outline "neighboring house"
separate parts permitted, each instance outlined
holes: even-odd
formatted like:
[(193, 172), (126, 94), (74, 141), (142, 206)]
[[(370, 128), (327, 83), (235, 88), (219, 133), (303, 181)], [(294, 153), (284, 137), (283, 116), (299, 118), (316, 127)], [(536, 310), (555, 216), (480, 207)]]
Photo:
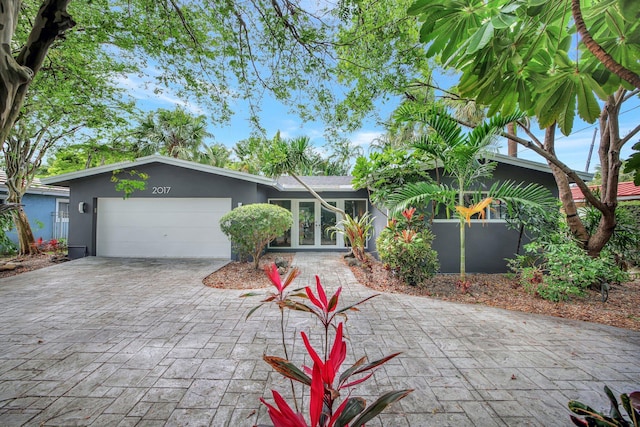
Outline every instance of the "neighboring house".
[[(53, 239), (66, 239), (68, 230), (68, 221), (69, 189), (65, 187), (46, 185), (36, 178), (25, 194), (22, 199), (22, 204), (31, 226), (35, 239), (41, 238), (46, 241)], [(6, 203), (8, 195), (8, 190), (6, 184), (6, 174), (4, 170), (0, 170), (0, 204)], [(14, 229), (7, 234), (13, 242), (17, 244), (18, 240)]]
[[(344, 250), (346, 246), (340, 234), (334, 236), (324, 231), (338, 221), (336, 214), (327, 210), (290, 176), (274, 179), (162, 156), (148, 156), (134, 161), (98, 167), (47, 178), (43, 182), (70, 188), (69, 231), (69, 256), (75, 258), (90, 255), (118, 257), (188, 257), (231, 258), (231, 244), (219, 228), (219, 220), (225, 213), (238, 206), (254, 203), (272, 203), (290, 209), (294, 219), (292, 230), (272, 242), (269, 249), (279, 251), (328, 250)], [(475, 219), (467, 237), (467, 270), (481, 272), (506, 271), (505, 257), (513, 256), (518, 238), (518, 232), (506, 229), (504, 219), (492, 217), (490, 212), (485, 225)], [(386, 224), (386, 216), (371, 205), (366, 190), (353, 190), (350, 177), (303, 177), (302, 178), (327, 201), (355, 216), (369, 211), (375, 218), (375, 229), (379, 232)], [(491, 158), (499, 163), (494, 173), (494, 179), (536, 182), (546, 186), (556, 193), (553, 177), (547, 165), (509, 157), (496, 155)], [(458, 221), (443, 219), (434, 221), (434, 248), (438, 250), (443, 272), (456, 272), (458, 267)], [(145, 190), (134, 192), (126, 201), (111, 180), (113, 173), (122, 170), (133, 170), (149, 175)], [(375, 234), (368, 244), (368, 250), (375, 253)]]
[[(633, 182), (621, 182), (618, 184), (617, 199), (619, 201), (625, 201), (640, 200), (640, 186), (636, 186)], [(580, 189), (576, 186), (571, 188), (572, 196), (574, 200), (578, 206), (584, 206), (586, 201), (584, 195)], [(600, 186), (590, 186), (591, 191), (599, 189)]]

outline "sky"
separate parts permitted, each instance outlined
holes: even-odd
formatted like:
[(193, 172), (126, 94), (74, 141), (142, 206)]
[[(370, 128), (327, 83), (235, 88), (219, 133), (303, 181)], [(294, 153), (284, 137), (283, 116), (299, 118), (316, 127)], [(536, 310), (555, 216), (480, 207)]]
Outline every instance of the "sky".
[[(262, 105), (261, 121), (269, 138), (279, 130), (285, 139), (300, 136), (308, 136), (319, 151), (323, 152), (326, 142), (324, 138), (325, 124), (318, 122), (303, 122), (285, 106), (265, 94)], [(566, 137), (558, 131), (556, 138), (556, 151), (560, 160), (575, 170), (585, 171), (589, 149), (598, 123), (591, 124), (585, 123), (576, 116), (572, 133)], [(159, 93), (152, 84), (146, 84), (136, 76), (128, 76), (119, 82), (137, 102), (138, 107), (145, 111), (150, 111), (160, 108), (171, 109), (181, 105), (194, 114), (206, 114), (206, 110), (173, 95), (164, 88)], [(252, 130), (249, 121), (248, 106), (239, 100), (232, 106), (235, 113), (228, 125), (209, 125), (209, 132), (215, 136), (209, 143), (222, 143), (231, 149), (238, 141), (251, 137)], [(353, 143), (363, 147), (366, 154), (371, 142), (385, 133), (384, 126), (369, 118), (358, 131), (343, 135)], [(624, 136), (640, 122), (640, 102), (637, 97), (624, 104), (620, 117), (621, 136)], [(544, 159), (534, 152), (518, 145), (518, 157), (544, 163)], [(377, 104), (379, 116), (388, 118), (399, 101), (385, 104)], [(436, 75), (435, 80), (444, 88), (454, 86), (456, 78), (450, 76)], [(593, 172), (599, 163), (597, 149), (600, 135), (599, 129), (588, 172)], [(627, 159), (632, 153), (631, 146), (639, 140), (637, 136), (626, 144), (621, 153), (621, 159)], [(543, 136), (536, 123), (532, 123), (532, 129), (538, 138), (542, 140)], [(506, 141), (500, 144), (499, 153), (507, 154)], [(520, 136), (525, 136), (521, 131)]]

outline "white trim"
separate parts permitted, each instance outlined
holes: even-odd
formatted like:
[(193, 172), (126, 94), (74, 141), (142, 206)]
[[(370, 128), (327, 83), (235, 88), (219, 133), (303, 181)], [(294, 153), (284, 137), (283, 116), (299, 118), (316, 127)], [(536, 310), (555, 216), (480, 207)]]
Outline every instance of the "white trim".
[[(336, 245), (322, 245), (322, 230), (321, 215), (323, 210), (329, 212), (326, 208), (324, 208), (318, 200), (314, 198), (293, 198), (277, 197), (277, 198), (268, 198), (267, 203), (271, 203), (277, 201), (287, 201), (291, 203), (291, 212), (293, 216), (293, 223), (290, 232), (290, 246), (274, 246), (268, 245), (268, 249), (291, 249), (302, 250), (307, 249), (311, 250), (326, 249), (338, 249), (347, 248), (342, 234), (336, 233), (335, 237), (336, 241)], [(299, 241), (300, 225), (299, 216), (300, 202), (314, 202), (314, 245), (302, 245)], [(361, 201), (365, 202), (366, 213), (370, 211), (367, 198), (353, 198), (335, 199), (325, 199), (329, 203), (335, 203), (337, 208), (344, 210), (346, 201)], [(338, 215), (336, 212), (336, 224), (339, 220)], [(368, 240), (365, 247), (368, 248)]]
[[(70, 203), (68, 198), (65, 199), (61, 198), (56, 198), (55, 205), (55, 221), (58, 222), (68, 222), (69, 220), (69, 211), (70, 207), (69, 203)], [(68, 205), (66, 213), (66, 217), (61, 217), (60, 212), (60, 203), (65, 203)]]
[(213, 174), (234, 178), (266, 185), (274, 186), (274, 180), (269, 178), (259, 176), (217, 167), (165, 156), (156, 155), (152, 155), (136, 159), (133, 161), (126, 161), (87, 169), (68, 173), (52, 177), (42, 178), (41, 182), (45, 184), (55, 184), (96, 175), (120, 169), (128, 169), (153, 163), (160, 163)]

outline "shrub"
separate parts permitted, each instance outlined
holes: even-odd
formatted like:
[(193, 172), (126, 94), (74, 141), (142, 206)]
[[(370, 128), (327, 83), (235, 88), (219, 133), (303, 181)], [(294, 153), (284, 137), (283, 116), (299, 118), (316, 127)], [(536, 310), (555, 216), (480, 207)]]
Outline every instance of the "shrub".
[(386, 228), (382, 230), (376, 242), (379, 256), (383, 263), (398, 275), (401, 280), (411, 285), (416, 285), (433, 276), (439, 268), (439, 264), (436, 253), (431, 246), (434, 236), (426, 226), (422, 217), (414, 217), (415, 207), (404, 211), (401, 217), (392, 219)]
[(336, 226), (332, 226), (326, 230), (334, 235), (337, 232), (343, 235), (345, 239), (345, 243), (349, 245), (355, 258), (362, 263), (366, 262), (365, 248), (367, 241), (371, 235), (372, 231), (374, 218), (371, 217), (369, 213), (366, 213), (360, 217), (357, 216), (354, 218), (347, 214), (344, 219), (340, 220)]
[(221, 230), (229, 237), (233, 248), (238, 254), (241, 260), (246, 260), (250, 255), (257, 270), (264, 249), (269, 242), (291, 228), (293, 221), (292, 213), (284, 208), (270, 204), (251, 204), (239, 207), (224, 215), (220, 220)]
[(602, 251), (599, 258), (592, 258), (573, 240), (559, 233), (555, 238), (548, 242), (533, 242), (524, 246), (526, 254), (518, 256), (515, 261), (509, 263), (511, 268), (520, 273), (520, 280), (525, 289), (531, 293), (535, 293), (546, 299), (553, 301), (567, 300), (570, 295), (583, 296), (586, 289), (593, 286), (598, 286), (604, 282), (621, 282), (627, 280), (627, 274), (618, 267), (613, 256), (606, 250)]
[[(616, 222), (616, 226), (610, 239), (605, 246), (616, 258), (619, 264), (623, 265), (627, 264), (640, 265), (640, 202), (620, 202), (615, 211)], [(597, 227), (601, 217), (601, 212), (591, 206), (585, 210), (583, 217), (585, 226), (591, 235)]]
[(12, 215), (10, 211), (12, 209), (4, 208), (0, 213), (0, 253), (3, 254), (15, 253), (16, 247), (14, 243), (9, 238), (6, 233), (13, 228), (13, 220)]

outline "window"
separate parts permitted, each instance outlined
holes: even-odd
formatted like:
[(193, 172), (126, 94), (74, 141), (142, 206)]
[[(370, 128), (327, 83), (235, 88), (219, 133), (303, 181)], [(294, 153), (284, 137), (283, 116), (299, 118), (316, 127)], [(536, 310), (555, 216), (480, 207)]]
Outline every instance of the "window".
[(347, 214), (353, 218), (360, 218), (367, 213), (367, 200), (345, 200), (345, 207), (344, 209)]
[(68, 222), (69, 214), (69, 199), (56, 199), (56, 213), (55, 217), (57, 222)]
[[(269, 248), (306, 248), (310, 249), (334, 247), (341, 248), (346, 247), (346, 243), (340, 233), (333, 233), (330, 229), (336, 225), (339, 219), (336, 213), (327, 209), (316, 199), (307, 198), (305, 199), (269, 199), (269, 203), (288, 209), (293, 214), (293, 224), (291, 229), (269, 243)], [(343, 210), (352, 217), (361, 217), (366, 214), (368, 205), (366, 199), (336, 199), (327, 201), (328, 204)]]
[[(485, 208), (485, 212), (484, 221), (492, 220), (495, 221), (504, 221), (507, 217), (507, 204), (499, 200), (493, 200), (490, 205)], [(449, 213), (449, 217), (447, 217), (446, 208), (442, 205), (437, 205), (438, 210), (434, 218), (435, 221), (452, 220), (459, 220), (455, 211)], [(464, 193), (464, 206), (470, 206), (480, 201), (477, 196), (474, 198), (477, 193)], [(479, 218), (478, 214), (474, 214), (471, 218), (472, 221), (482, 221), (482, 218)], [(485, 193), (480, 197), (486, 197)], [(457, 202), (457, 195), (456, 197), (456, 204)]]

